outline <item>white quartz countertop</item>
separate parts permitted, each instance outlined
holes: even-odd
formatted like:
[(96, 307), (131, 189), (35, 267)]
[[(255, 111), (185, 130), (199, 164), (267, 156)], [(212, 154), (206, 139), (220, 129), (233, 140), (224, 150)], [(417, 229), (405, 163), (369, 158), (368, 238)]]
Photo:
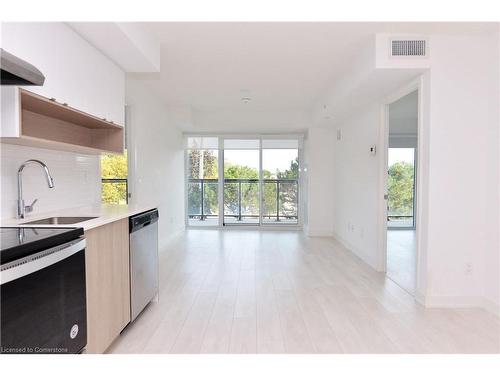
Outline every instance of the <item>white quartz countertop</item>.
[[(86, 230), (94, 228), (119, 220), (150, 210), (156, 208), (156, 205), (144, 204), (116, 205), (105, 205), (87, 206), (57, 210), (38, 214), (34, 213), (28, 214), (25, 219), (1, 219), (0, 226), (7, 227), (16, 227), (20, 226), (27, 227), (80, 227)], [(52, 217), (86, 217), (88, 216), (95, 216), (96, 218), (73, 224), (24, 224), (27, 222)]]

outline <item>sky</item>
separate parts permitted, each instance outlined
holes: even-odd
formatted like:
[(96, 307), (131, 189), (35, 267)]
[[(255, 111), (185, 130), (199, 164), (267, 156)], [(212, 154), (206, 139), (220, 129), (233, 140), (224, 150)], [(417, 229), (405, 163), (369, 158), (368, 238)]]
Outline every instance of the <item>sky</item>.
[[(297, 149), (263, 149), (263, 169), (274, 173), (278, 169), (282, 171), (289, 169), (291, 163), (297, 156)], [(245, 165), (258, 170), (259, 166), (259, 150), (225, 150), (224, 153), (225, 162), (229, 162), (233, 164)]]
[(404, 161), (411, 163), (413, 163), (414, 159), (414, 149), (412, 148), (389, 148), (388, 159), (388, 165), (390, 166), (395, 163), (397, 162)]

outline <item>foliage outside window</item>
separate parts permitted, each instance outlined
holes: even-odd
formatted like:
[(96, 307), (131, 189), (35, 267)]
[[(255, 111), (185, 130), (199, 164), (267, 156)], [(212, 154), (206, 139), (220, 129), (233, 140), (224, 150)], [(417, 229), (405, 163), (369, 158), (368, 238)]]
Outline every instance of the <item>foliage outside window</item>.
[(188, 184), (188, 194), (190, 198), (188, 204), (188, 213), (190, 216), (201, 215), (201, 203), (202, 183), (196, 180), (206, 180), (203, 187), (204, 197), (204, 214), (210, 216), (218, 215), (218, 162), (217, 151), (213, 150), (199, 150), (195, 149), (188, 151), (189, 180), (193, 181)]
[[(288, 168), (282, 171), (278, 169), (274, 171), (270, 171), (265, 168), (263, 170), (264, 185), (263, 196), (263, 216), (270, 219), (276, 217), (297, 218), (298, 214), (298, 209), (297, 205), (298, 199), (298, 189), (299, 169), (298, 150), (278, 150), (281, 152), (285, 152), (286, 154), (295, 153), (295, 157), (291, 160)], [(266, 150), (263, 150), (263, 166), (266, 162)]]
[(102, 195), (102, 202), (112, 204), (127, 204), (127, 195), (128, 191), (127, 178), (128, 174), (127, 153), (126, 149), (123, 155), (107, 154), (102, 155), (101, 160)]
[(413, 217), (414, 187), (414, 164), (407, 162), (402, 161), (392, 164), (389, 168), (388, 185), (389, 199), (388, 203), (389, 209), (389, 216), (394, 218)]
[[(218, 150), (206, 150), (192, 149), (187, 151), (188, 163), (188, 215), (192, 217), (201, 215), (202, 193), (203, 188), (203, 214), (207, 216), (218, 216), (219, 212), (218, 197)], [(263, 216), (269, 218), (280, 217), (297, 217), (298, 182), (299, 172), (298, 151), (297, 156), (291, 161), (288, 169), (271, 171), (264, 169), (262, 173), (263, 179)], [(259, 216), (259, 173), (258, 169), (243, 165), (237, 165), (225, 160), (224, 165), (224, 216), (236, 216), (240, 208), (243, 215)], [(243, 180), (241, 184), (241, 206), (238, 198), (239, 180)]]

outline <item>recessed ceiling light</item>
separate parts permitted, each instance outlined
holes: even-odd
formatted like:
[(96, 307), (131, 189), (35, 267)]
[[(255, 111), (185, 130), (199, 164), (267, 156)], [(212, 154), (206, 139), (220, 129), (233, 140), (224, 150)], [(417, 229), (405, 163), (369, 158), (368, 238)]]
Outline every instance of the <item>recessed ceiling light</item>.
[(242, 97), (241, 100), (244, 104), (246, 104), (250, 102), (251, 100), (251, 98), (247, 97)]

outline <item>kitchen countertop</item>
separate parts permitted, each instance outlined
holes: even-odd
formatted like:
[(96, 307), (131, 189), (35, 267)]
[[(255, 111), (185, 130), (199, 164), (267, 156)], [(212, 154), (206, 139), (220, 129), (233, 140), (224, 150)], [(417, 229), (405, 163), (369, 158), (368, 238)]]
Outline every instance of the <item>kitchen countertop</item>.
[[(56, 210), (43, 213), (28, 214), (25, 219), (1, 219), (0, 226), (5, 227), (16, 227), (20, 226), (25, 227), (78, 227), (87, 230), (94, 228), (119, 220), (156, 208), (156, 205), (140, 204), (118, 205), (102, 204), (104, 205), (86, 206)], [(82, 216), (96, 216), (97, 218), (72, 224), (23, 224), (32, 221), (57, 216), (65, 216), (69, 217)]]

